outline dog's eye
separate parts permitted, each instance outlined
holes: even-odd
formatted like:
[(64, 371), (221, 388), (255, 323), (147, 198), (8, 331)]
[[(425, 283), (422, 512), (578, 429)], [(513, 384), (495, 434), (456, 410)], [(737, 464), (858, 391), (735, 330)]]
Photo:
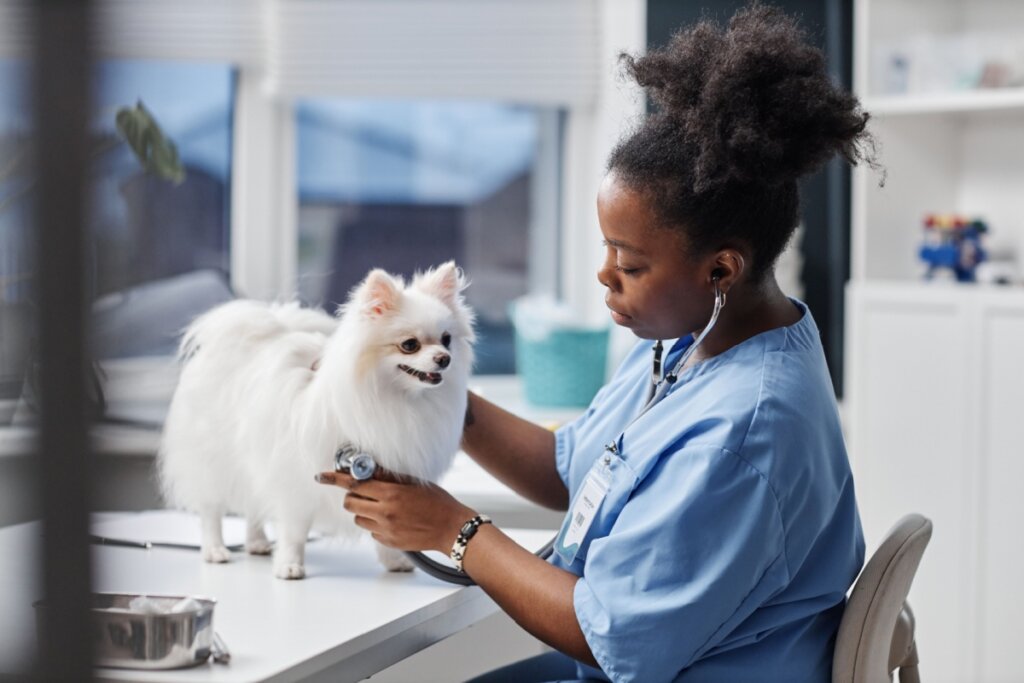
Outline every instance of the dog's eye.
[(408, 353), (414, 353), (420, 349), (420, 344), (418, 340), (414, 338), (410, 338), (400, 343), (400, 348), (403, 352)]
[(441, 337), (441, 342), (444, 347), (447, 348), (450, 346), (451, 340), (451, 336), (448, 332), (444, 332)]

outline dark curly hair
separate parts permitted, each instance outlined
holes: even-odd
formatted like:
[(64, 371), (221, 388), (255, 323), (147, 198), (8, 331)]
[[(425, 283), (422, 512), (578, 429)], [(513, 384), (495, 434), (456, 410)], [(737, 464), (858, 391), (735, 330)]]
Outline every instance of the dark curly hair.
[(857, 98), (830, 81), (822, 51), (808, 44), (803, 30), (779, 9), (756, 2), (734, 14), (726, 30), (706, 19), (675, 34), (667, 46), (639, 58), (621, 55), (626, 71), (645, 89), (657, 107), (636, 130), (617, 143), (607, 165), (628, 187), (647, 196), (656, 214), (666, 226), (682, 230), (695, 257), (724, 246), (743, 244), (753, 251), (752, 275), (758, 280), (768, 273), (785, 247), (799, 220), (798, 178), (817, 169), (838, 152), (852, 165), (864, 160), (874, 167), (874, 144), (865, 127), (870, 116), (861, 110)]

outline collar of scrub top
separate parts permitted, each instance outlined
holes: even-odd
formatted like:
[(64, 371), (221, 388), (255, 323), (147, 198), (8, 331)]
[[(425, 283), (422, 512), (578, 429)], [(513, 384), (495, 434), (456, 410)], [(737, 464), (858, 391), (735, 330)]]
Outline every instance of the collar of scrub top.
[(627, 425), (617, 439), (607, 445), (606, 449), (614, 453), (618, 453), (618, 446), (626, 429), (634, 423), (662, 399), (675, 383), (683, 369), (694, 353), (714, 327), (718, 320), (721, 311), (726, 303), (726, 294), (719, 288), (719, 278), (715, 276), (713, 280), (715, 291), (715, 298), (713, 310), (709, 321), (700, 334), (683, 353), (670, 372), (662, 378), (661, 371), (662, 340), (658, 340), (654, 347), (654, 359), (652, 369), (651, 385), (649, 389), (647, 401), (639, 413)]

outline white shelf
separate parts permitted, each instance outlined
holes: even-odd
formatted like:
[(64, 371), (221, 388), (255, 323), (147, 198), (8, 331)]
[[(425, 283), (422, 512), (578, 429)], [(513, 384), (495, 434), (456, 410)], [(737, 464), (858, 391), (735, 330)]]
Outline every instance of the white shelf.
[(875, 116), (896, 116), (930, 114), (989, 113), (1008, 111), (1017, 111), (1024, 112), (1024, 88), (1000, 89), (906, 95), (866, 96), (862, 103), (866, 111)]
[(960, 282), (884, 279), (877, 278), (850, 283), (850, 288), (860, 295), (874, 297), (880, 301), (891, 301), (901, 303), (919, 302), (923, 304), (940, 303), (948, 303), (952, 297), (983, 297), (986, 303), (994, 305), (1008, 305), (1024, 311), (1024, 286), (1014, 285), (999, 285), (980, 283), (958, 283)]

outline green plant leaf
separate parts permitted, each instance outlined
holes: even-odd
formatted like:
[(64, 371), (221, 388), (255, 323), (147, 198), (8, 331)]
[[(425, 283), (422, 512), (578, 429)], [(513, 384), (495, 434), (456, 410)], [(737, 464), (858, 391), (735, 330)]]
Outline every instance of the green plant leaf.
[(180, 184), (185, 178), (185, 170), (181, 163), (176, 146), (163, 132), (155, 119), (140, 100), (134, 107), (124, 107), (118, 110), (115, 120), (118, 132), (124, 139), (144, 169), (176, 184)]

